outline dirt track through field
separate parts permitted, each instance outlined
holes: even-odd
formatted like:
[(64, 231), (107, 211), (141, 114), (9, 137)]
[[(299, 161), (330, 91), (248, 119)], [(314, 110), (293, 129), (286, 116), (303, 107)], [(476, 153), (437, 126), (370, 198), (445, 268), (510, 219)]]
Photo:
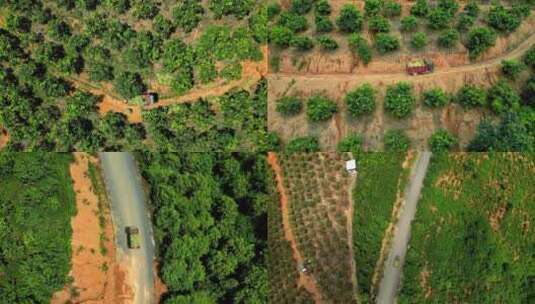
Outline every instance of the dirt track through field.
[[(277, 155), (273, 152), (269, 152), (268, 155), (267, 160), (275, 174), (277, 183), (277, 188), (280, 195), (283, 225), (285, 238), (290, 242), (294, 258), (297, 265), (303, 265), (303, 258), (297, 247), (297, 242), (290, 225), (288, 204), (289, 204), (284, 188), (282, 170), (278, 162)], [(316, 303), (322, 303), (322, 296), (313, 278), (307, 274), (299, 271), (299, 277), (298, 286), (304, 287), (313, 297)]]
[(319, 78), (325, 78), (331, 81), (335, 80), (346, 80), (365, 77), (367, 81), (371, 82), (376, 81), (408, 81), (416, 79), (441, 77), (441, 75), (471, 72), (479, 70), (483, 70), (495, 67), (500, 65), (502, 60), (517, 59), (535, 43), (535, 33), (533, 33), (514, 49), (510, 51), (492, 59), (472, 64), (446, 68), (441, 70), (437, 70), (433, 73), (416, 76), (410, 76), (404, 72), (400, 73), (384, 73), (370, 74), (338, 73), (304, 74), (304, 75), (288, 73), (273, 73), (272, 75), (277, 77), (287, 77), (296, 79)]
[[(356, 297), (358, 292), (358, 288), (356, 270), (356, 263), (354, 257), (353, 230), (354, 201), (353, 198), (353, 190), (355, 188), (357, 181), (357, 175), (353, 176), (348, 190), (349, 196), (349, 206), (346, 211), (347, 223), (346, 222), (347, 228), (347, 239), (349, 251), (350, 263), (351, 268), (350, 273), (351, 271), (351, 277), (353, 288), (353, 293)], [(350, 153), (351, 159), (355, 159), (352, 153)]]

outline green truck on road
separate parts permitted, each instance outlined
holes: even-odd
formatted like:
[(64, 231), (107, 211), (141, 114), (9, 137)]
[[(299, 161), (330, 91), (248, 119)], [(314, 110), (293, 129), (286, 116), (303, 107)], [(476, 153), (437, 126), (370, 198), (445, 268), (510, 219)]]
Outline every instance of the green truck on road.
[(125, 230), (126, 230), (128, 247), (131, 249), (139, 249), (141, 241), (140, 240), (139, 229), (136, 227), (132, 226), (128, 226)]

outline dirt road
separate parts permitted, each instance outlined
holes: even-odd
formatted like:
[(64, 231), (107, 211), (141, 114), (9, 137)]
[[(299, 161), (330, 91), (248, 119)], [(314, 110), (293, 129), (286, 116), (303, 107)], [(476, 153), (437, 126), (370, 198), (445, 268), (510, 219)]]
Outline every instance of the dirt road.
[(404, 202), (398, 222), (396, 223), (395, 230), (391, 245), (389, 254), (385, 263), (383, 276), (380, 283), (376, 302), (379, 304), (390, 304), (395, 302), (402, 272), (402, 267), (404, 262), (408, 244), (410, 237), (410, 232), (411, 224), (416, 212), (416, 208), (419, 198), (424, 179), (431, 157), (431, 152), (425, 151), (418, 155), (418, 159), (416, 160), (412, 169), (410, 179), (405, 190), (404, 197)]
[[(275, 174), (277, 184), (277, 188), (280, 195), (283, 225), (285, 238), (289, 241), (292, 249), (294, 260), (296, 261), (296, 265), (303, 265), (303, 258), (297, 246), (297, 242), (290, 225), (288, 203), (288, 199), (285, 192), (282, 174), (282, 170), (278, 162), (277, 155), (273, 152), (269, 152), (268, 155), (267, 160)], [(315, 303), (322, 303), (322, 296), (314, 279), (306, 273), (299, 272), (298, 286), (302, 286), (311, 294), (314, 299)]]
[(365, 77), (366, 81), (386, 81), (394, 79), (397, 81), (408, 81), (416, 79), (440, 77), (440, 75), (470, 72), (476, 70), (482, 70), (498, 66), (500, 65), (502, 60), (507, 59), (507, 60), (520, 58), (524, 52), (528, 50), (535, 42), (535, 33), (533, 33), (515, 48), (508, 52), (489, 60), (467, 65), (452, 67), (440, 70), (435, 70), (434, 73), (416, 76), (410, 76), (404, 72), (400, 73), (382, 73), (362, 75), (363, 74), (345, 73), (329, 73), (317, 74), (299, 75), (288, 73), (272, 73), (273, 77), (301, 79), (326, 78), (340, 80), (348, 80), (348, 79)]
[[(125, 261), (128, 268), (132, 288), (135, 294), (134, 304), (150, 304), (155, 303), (154, 283), (155, 277), (153, 270), (153, 264), (155, 253), (151, 222), (146, 204), (140, 176), (138, 172), (134, 158), (130, 153), (122, 152), (118, 153), (100, 153), (100, 157), (104, 174), (106, 186), (111, 202), (113, 219), (117, 245), (117, 258)], [(127, 245), (127, 237), (125, 231), (125, 226), (135, 226), (139, 228), (141, 239), (141, 249), (129, 249)]]

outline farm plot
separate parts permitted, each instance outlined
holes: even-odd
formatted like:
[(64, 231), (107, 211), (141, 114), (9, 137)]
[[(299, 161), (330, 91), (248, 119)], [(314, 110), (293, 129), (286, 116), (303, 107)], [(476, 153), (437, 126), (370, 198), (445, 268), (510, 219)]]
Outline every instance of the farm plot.
[(351, 158), (350, 154), (320, 153), (297, 154), (280, 155), (280, 161), (284, 174), (284, 186), (289, 202), (289, 215), (290, 225), (297, 242), (297, 248), (303, 258), (303, 265), (308, 275), (313, 277), (325, 303), (354, 303), (356, 291), (351, 243), (351, 215), (351, 186), (354, 178), (344, 169), (345, 160)]
[(404, 155), (400, 153), (364, 153), (359, 156), (359, 169), (358, 182), (353, 190), (354, 208), (353, 226), (354, 258), (357, 265), (357, 278), (360, 303), (367, 303), (373, 299), (374, 290), (379, 279), (376, 269), (381, 269), (382, 262), (381, 255), (386, 247), (386, 243), (390, 235), (391, 223), (397, 215), (394, 211), (400, 196), (400, 190), (404, 188), (409, 167), (403, 164)]
[(535, 218), (535, 154), (494, 153), (490, 154), (444, 154), (436, 156), (432, 161), (412, 229), (412, 236), (405, 266), (399, 303), (533, 303), (535, 298), (535, 235), (532, 231)]

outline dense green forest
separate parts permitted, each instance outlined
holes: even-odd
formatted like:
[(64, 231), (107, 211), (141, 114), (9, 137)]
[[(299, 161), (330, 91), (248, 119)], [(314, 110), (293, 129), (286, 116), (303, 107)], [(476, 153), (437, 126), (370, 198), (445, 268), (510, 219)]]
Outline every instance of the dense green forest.
[[(14, 151), (29, 150), (74, 151), (163, 149), (168, 150), (181, 150), (186, 147), (232, 151), (242, 148), (253, 150), (265, 149), (266, 135), (264, 100), (257, 96), (266, 92), (254, 88), (264, 86), (263, 82), (252, 87), (252, 92), (236, 90), (210, 101), (194, 100), (190, 103), (144, 112), (145, 123), (130, 123), (125, 115), (120, 113), (99, 114), (97, 110), (103, 94), (139, 105), (139, 96), (152, 88), (158, 90), (161, 98), (171, 98), (182, 95), (198, 85), (209, 84), (213, 87), (241, 77), (241, 62), (245, 60), (260, 60), (262, 56), (259, 46), (267, 39), (266, 12), (259, 0), (237, 0), (229, 3), (219, 0), (203, 1), (130, 1), (98, 0), (92, 1), (0, 0), (0, 85), (3, 89), (0, 93), (0, 129), (6, 129), (11, 138), (6, 150)], [(177, 141), (177, 132), (181, 137), (175, 145), (168, 143)], [(206, 139), (214, 141), (207, 147)]]
[(265, 262), (267, 231), (267, 201), (271, 199), (270, 184), (267, 165), (263, 155), (246, 154), (198, 153), (145, 153), (137, 155), (144, 177), (149, 184), (155, 236), (159, 254), (159, 275), (169, 290), (163, 297), (163, 303), (259, 303), (266, 303), (268, 290)]
[(407, 258), (404, 267), (404, 274), (399, 303), (514, 303), (526, 304), (535, 302), (535, 237), (533, 226), (535, 215), (534, 199), (535, 195), (535, 154), (493, 153), (445, 154), (434, 154), (425, 182), (424, 187), (412, 229)]
[(71, 259), (71, 218), (76, 212), (72, 182), (69, 173), (69, 164), (73, 159), (67, 154), (27, 153), (0, 153), (0, 304), (27, 303), (49, 303), (53, 293), (62, 289), (67, 282)]

